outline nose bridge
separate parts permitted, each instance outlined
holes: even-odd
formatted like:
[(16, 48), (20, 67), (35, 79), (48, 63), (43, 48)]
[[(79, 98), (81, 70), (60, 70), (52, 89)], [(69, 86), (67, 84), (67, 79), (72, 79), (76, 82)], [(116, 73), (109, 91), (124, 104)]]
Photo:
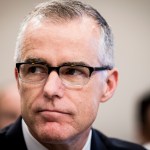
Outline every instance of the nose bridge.
[(52, 71), (56, 71), (59, 76), (59, 68), (61, 67), (48, 67), (48, 73), (49, 75)]
[(59, 71), (57, 67), (53, 67), (51, 68), (50, 66), (49, 75), (46, 82), (44, 86), (44, 94), (46, 94), (48, 98), (49, 97), (56, 97), (54, 96), (58, 97), (62, 97), (63, 93), (63, 85), (61, 79), (59, 77), (58, 71), (59, 73)]
[(48, 78), (47, 79), (46, 84), (52, 85), (53, 87), (56, 86), (63, 84), (60, 82), (62, 82), (60, 77), (59, 76), (59, 72), (57, 68), (55, 67), (53, 67), (49, 72)]

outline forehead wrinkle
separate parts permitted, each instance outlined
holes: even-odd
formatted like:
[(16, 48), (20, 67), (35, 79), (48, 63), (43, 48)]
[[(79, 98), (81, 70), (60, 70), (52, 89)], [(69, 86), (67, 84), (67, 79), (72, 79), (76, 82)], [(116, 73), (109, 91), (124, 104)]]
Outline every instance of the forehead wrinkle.
[[(42, 32), (48, 30), (53, 33), (53, 30), (50, 29), (51, 24), (55, 30), (57, 28), (59, 27), (60, 29), (58, 35), (57, 35), (52, 38), (57, 38), (54, 40), (58, 40), (57, 36), (59, 35), (60, 39), (62, 36), (63, 40), (66, 36), (67, 39), (68, 35), (64, 33), (69, 32), (68, 29), (69, 28), (70, 30), (70, 25), (72, 30), (71, 30), (75, 35), (76, 33), (76, 37), (78, 40), (84, 36), (85, 38), (85, 35), (82, 35), (82, 37), (80, 33), (80, 37), (76, 32), (76, 28), (78, 24), (78, 30), (81, 31), (82, 34), (86, 32), (87, 30), (88, 29), (84, 26), (86, 25), (90, 26), (90, 30), (89, 32), (89, 28), (87, 33), (90, 37), (91, 34), (94, 34), (97, 38), (99, 35), (99, 30), (98, 32), (99, 28), (97, 24), (96, 24), (94, 20), (88, 17), (85, 18), (79, 18), (71, 20), (68, 22), (62, 22), (60, 25), (59, 23), (55, 24), (50, 20), (52, 19), (45, 19), (39, 24), (41, 25), (34, 26), (34, 20), (31, 21), (27, 27), (27, 31), (29, 35), (30, 34), (32, 33), (32, 30), (35, 35), (37, 32), (34, 33), (34, 31), (39, 30), (38, 33), (39, 34), (41, 30)], [(77, 41), (74, 38), (71, 40)], [(41, 29), (40, 27), (43, 25), (43, 26)], [(64, 28), (64, 30), (60, 30), (63, 28)]]
[[(86, 18), (86, 19), (71, 20), (71, 21), (64, 24), (60, 24), (56, 25), (59, 27), (60, 26), (65, 27), (63, 26), (69, 24), (73, 23), (75, 26), (78, 23), (80, 23), (80, 30), (84, 33), (85, 33), (87, 29), (85, 28), (85, 24), (88, 23), (90, 27), (90, 31), (87, 32), (88, 36), (86, 36), (85, 38), (85, 34), (75, 37), (79, 39), (77, 40), (72, 37), (72, 39), (70, 39), (66, 38), (67, 41), (70, 40), (70, 45), (74, 44), (78, 44), (78, 45), (82, 44), (82, 38), (86, 39), (87, 40), (87, 44), (91, 45), (92, 50), (93, 49), (98, 49), (99, 51), (99, 46), (100, 30), (96, 23), (90, 18)], [(36, 31), (37, 27), (35, 29), (33, 25), (34, 24), (29, 24), (27, 27), (24, 38), (24, 41), (22, 51), (22, 58), (24, 58), (26, 52), (34, 50), (34, 49), (37, 50), (39, 44), (39, 47), (42, 44), (46, 45), (41, 40), (41, 39), (36, 38), (36, 34), (35, 36), (34, 34), (38, 33), (33, 31)], [(63, 43), (62, 42), (60, 47), (59, 44), (55, 44), (57, 45), (57, 50), (53, 50), (54, 53), (59, 55), (60, 51), (56, 51), (59, 49), (61, 49)], [(51, 22), (47, 22), (47, 19), (46, 22), (42, 22), (41, 25), (44, 23), (46, 23), (46, 27), (48, 30), (48, 26), (47, 25), (51, 24)], [(56, 38), (57, 39), (53, 39), (55, 43), (56, 42), (61, 42), (61, 40)], [(90, 38), (94, 37), (96, 39), (94, 40), (88, 40), (88, 37)], [(33, 51), (32, 56), (32, 57), (36, 57), (37, 54), (37, 52), (35, 56)], [(94, 51), (90, 54), (95, 55), (94, 53)], [(51, 44), (53, 44), (53, 41), (51, 41)], [(68, 32), (66, 28), (65, 31), (67, 31)], [(98, 56), (98, 52), (96, 52), (97, 54)], [(68, 55), (64, 55), (62, 56), (66, 56)], [(45, 35), (40, 34), (43, 36)], [(80, 48), (79, 50), (76, 51), (80, 51)], [(74, 24), (74, 20), (75, 22), (75, 24)], [(83, 28), (84, 32), (82, 30)], [(77, 49), (79, 48), (77, 47), (76, 47)], [(68, 35), (63, 35), (66, 36)], [(66, 45), (65, 42), (64, 44)], [(43, 29), (42, 27), (41, 29)], [(36, 44), (35, 42), (36, 40)], [(97, 57), (96, 59), (98, 59)], [(52, 24), (53, 26), (53, 23)], [(63, 39), (64, 41), (64, 38)], [(86, 42), (85, 43), (86, 45)]]

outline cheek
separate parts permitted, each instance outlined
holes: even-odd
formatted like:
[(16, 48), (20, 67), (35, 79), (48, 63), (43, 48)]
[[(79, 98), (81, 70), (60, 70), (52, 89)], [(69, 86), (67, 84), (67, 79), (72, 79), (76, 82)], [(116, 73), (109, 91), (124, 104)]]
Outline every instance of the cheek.
[(93, 115), (93, 118), (96, 114), (98, 109), (99, 104), (99, 100), (97, 96), (96, 95), (95, 90), (94, 92), (91, 88), (91, 90), (87, 90), (85, 91), (85, 95), (82, 97), (84, 97), (84, 101), (83, 110), (85, 109), (86, 113), (85, 111), (85, 115), (87, 112), (89, 115)]
[(87, 91), (86, 93), (85, 91), (85, 95), (82, 98), (83, 102), (80, 103), (78, 107), (79, 109), (79, 113), (81, 117), (80, 116), (80, 121), (84, 122), (83, 123), (83, 127), (84, 125), (89, 127), (90, 126), (92, 125), (96, 118), (99, 105), (99, 101), (98, 100), (92, 92)]
[(84, 112), (87, 113), (93, 117), (95, 118), (97, 114), (99, 107), (100, 101), (103, 94), (103, 86), (98, 78), (98, 80), (96, 80), (92, 81), (92, 77), (91, 79), (91, 83), (90, 81), (89, 84), (86, 89), (83, 93), (85, 94), (84, 97), (84, 101), (85, 101), (84, 105), (84, 109), (88, 112)]
[(19, 88), (21, 98), (21, 102), (22, 114), (27, 114), (31, 115), (32, 113), (31, 111), (33, 110), (34, 104), (36, 97), (38, 97), (41, 91), (40, 92), (40, 88), (35, 86), (33, 88), (30, 84), (22, 83), (20, 85), (20, 90)]
[[(74, 94), (75, 95), (71, 95), (74, 99), (74, 103), (75, 103), (78, 114), (77, 116), (78, 120), (78, 122), (82, 123), (83, 126), (89, 125), (88, 126), (92, 124), (96, 117), (98, 111), (99, 105), (100, 99), (99, 101), (100, 90), (97, 90), (94, 86), (96, 85), (88, 83), (90, 84), (89, 85), (85, 87), (78, 91), (73, 92)], [(96, 84), (97, 88), (100, 88), (97, 86)], [(72, 97), (68, 98), (71, 99), (71, 98)]]

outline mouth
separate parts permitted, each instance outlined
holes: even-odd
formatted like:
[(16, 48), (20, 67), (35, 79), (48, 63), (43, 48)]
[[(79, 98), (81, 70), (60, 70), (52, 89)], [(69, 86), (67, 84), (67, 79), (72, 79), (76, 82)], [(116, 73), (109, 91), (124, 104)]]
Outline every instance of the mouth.
[(63, 111), (57, 110), (43, 109), (41, 110), (38, 111), (38, 112), (43, 119), (49, 122), (57, 122), (63, 120), (69, 116), (71, 115), (71, 113)]
[(67, 114), (71, 114), (67, 111), (61, 110), (57, 109), (59, 110), (55, 109), (39, 109), (38, 112), (43, 112), (54, 113)]

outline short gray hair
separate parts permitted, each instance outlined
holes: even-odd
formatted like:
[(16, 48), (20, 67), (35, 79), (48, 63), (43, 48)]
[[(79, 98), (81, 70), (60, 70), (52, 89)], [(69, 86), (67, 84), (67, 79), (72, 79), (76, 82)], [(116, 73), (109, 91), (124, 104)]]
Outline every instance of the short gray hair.
[(40, 22), (42, 19), (48, 19), (50, 18), (54, 23), (58, 23), (64, 21), (68, 21), (72, 20), (76, 18), (80, 18), (84, 16), (88, 16), (94, 20), (101, 30), (100, 47), (99, 53), (100, 63), (103, 65), (107, 65), (112, 67), (114, 66), (113, 49), (113, 38), (111, 30), (105, 19), (104, 19), (98, 11), (91, 6), (80, 1), (76, 0), (53, 0), (51, 1), (43, 2), (36, 6), (34, 10), (29, 13), (25, 18), (20, 28), (20, 31), (17, 38), (16, 48), (15, 53), (15, 57), (14, 57), (16, 62), (20, 62), (21, 61), (22, 49), (24, 32), (28, 24), (32, 19), (37, 18), (38, 18)]

